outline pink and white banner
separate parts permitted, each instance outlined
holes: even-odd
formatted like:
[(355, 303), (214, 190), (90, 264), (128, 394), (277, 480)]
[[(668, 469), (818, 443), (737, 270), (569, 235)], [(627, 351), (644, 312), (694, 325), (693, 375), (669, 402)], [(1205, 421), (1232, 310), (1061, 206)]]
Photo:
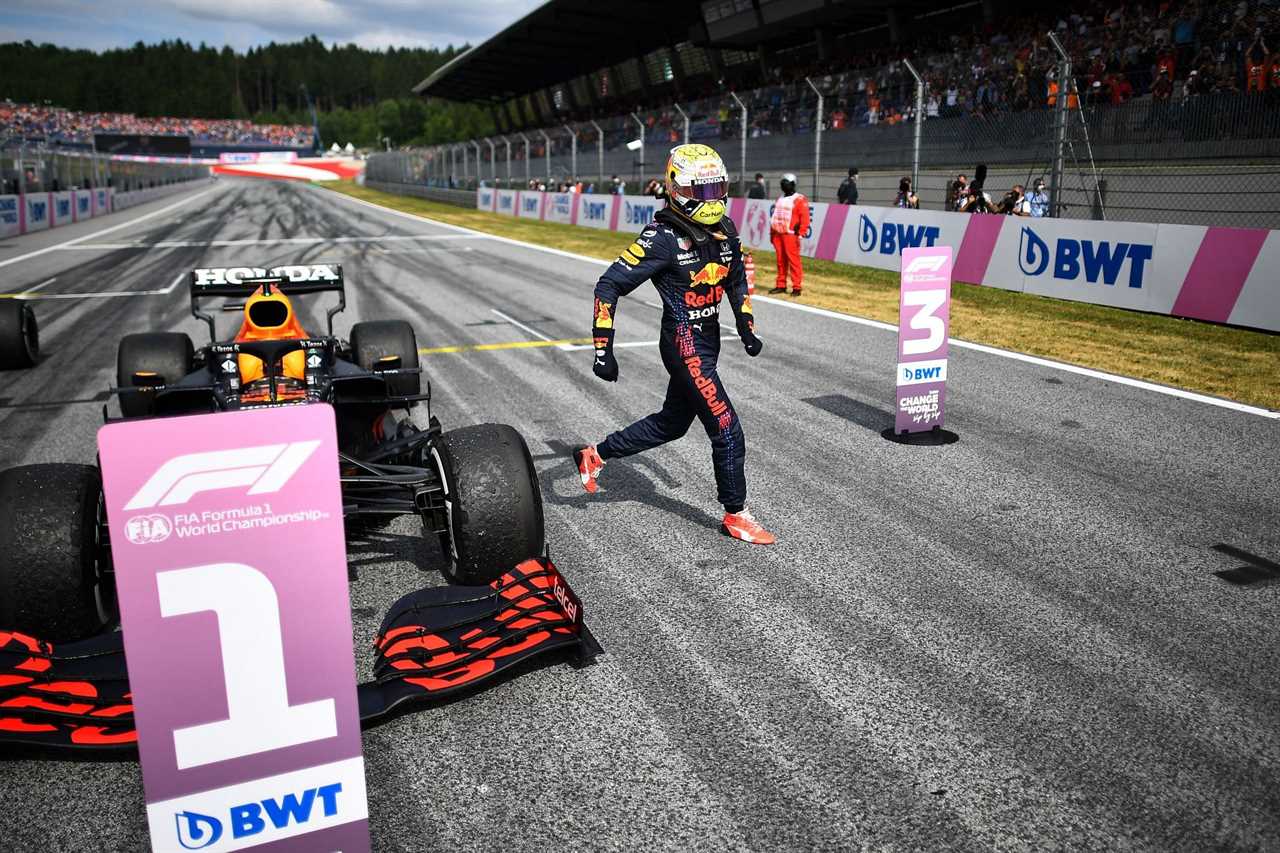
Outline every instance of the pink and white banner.
[(538, 192), (517, 191), (517, 206), (516, 215), (521, 218), (528, 218), (541, 219), (547, 193)]
[(71, 224), (74, 220), (74, 191), (63, 191), (49, 194), (51, 215), (50, 220), (50, 227), (56, 227)]
[[(1280, 232), (1256, 229), (976, 215), (879, 207), (811, 203), (812, 230), (801, 238), (801, 252), (804, 256), (898, 272), (904, 249), (949, 246), (954, 252), (953, 280), (1045, 296), (1276, 331), (1280, 325)], [(627, 232), (640, 230), (662, 203), (644, 196), (582, 195), (576, 224)], [(772, 201), (732, 198), (729, 209), (747, 248), (772, 250), (768, 226)], [(522, 201), (541, 216), (541, 193), (521, 192)]]
[(606, 230), (612, 228), (614, 209), (620, 196), (604, 194), (582, 194), (579, 203), (576, 225)]
[(574, 214), (576, 208), (578, 195), (574, 193), (547, 193), (543, 211), (543, 220), (564, 224), (573, 224)]
[(52, 215), (50, 199), (51, 193), (39, 192), (41, 193), (30, 193), (21, 197), (22, 233), (45, 230), (51, 227), (51, 219)]
[(236, 157), (246, 157), (251, 159), (217, 163), (212, 169), (212, 173), (220, 175), (280, 180), (315, 181), (322, 182), (353, 178), (364, 172), (364, 161), (352, 158), (319, 157), (298, 159), (295, 155), (292, 159), (268, 156), (274, 154), (283, 155), (290, 152), (263, 152), (258, 154), (237, 154)]
[(0, 238), (15, 236), (23, 232), (23, 222), (25, 215), (20, 209), (21, 197), (16, 195), (2, 195), (0, 199)]

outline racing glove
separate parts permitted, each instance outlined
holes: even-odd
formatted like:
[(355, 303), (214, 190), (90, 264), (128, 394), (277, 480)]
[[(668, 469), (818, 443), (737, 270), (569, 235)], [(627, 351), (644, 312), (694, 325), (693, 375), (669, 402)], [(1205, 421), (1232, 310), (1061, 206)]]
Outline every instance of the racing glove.
[(737, 323), (738, 333), (743, 343), (745, 350), (750, 357), (757, 357), (763, 349), (763, 342), (754, 334), (754, 324), (750, 316), (739, 316)]
[(601, 379), (611, 382), (617, 382), (619, 374), (619, 367), (612, 350), (612, 341), (611, 336), (607, 338), (596, 337), (595, 342), (596, 346), (593, 367), (593, 372)]
[(617, 382), (619, 374), (619, 368), (612, 349), (614, 334), (612, 318), (612, 306), (600, 299), (596, 299), (593, 329), (594, 356), (593, 371), (599, 378), (611, 382)]

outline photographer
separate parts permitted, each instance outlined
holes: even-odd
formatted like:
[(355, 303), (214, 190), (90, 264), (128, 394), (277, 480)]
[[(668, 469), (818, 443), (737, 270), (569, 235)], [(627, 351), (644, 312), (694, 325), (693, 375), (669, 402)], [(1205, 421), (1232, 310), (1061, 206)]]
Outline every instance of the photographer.
[(859, 170), (855, 167), (850, 167), (848, 171), (848, 176), (838, 187), (837, 197), (839, 204), (852, 205), (858, 204), (859, 193), (858, 186)]
[(964, 173), (960, 173), (955, 180), (949, 184), (946, 205), (946, 210), (951, 211), (960, 211), (968, 191), (967, 177)]
[(1041, 218), (1048, 215), (1049, 207), (1049, 198), (1043, 178), (1036, 178), (1033, 185), (1033, 191), (1025, 196), (1028, 203), (1030, 217)]
[(1029, 217), (1031, 213), (1030, 203), (1024, 193), (1024, 187), (1016, 183), (1003, 198), (995, 211), (1000, 214)]
[(919, 209), (920, 204), (918, 196), (912, 190), (911, 178), (905, 176), (900, 180), (899, 189), (893, 205), (899, 208), (914, 209)]
[(965, 213), (991, 213), (996, 212), (991, 197), (983, 191), (981, 183), (975, 181), (968, 189), (967, 194), (962, 198), (958, 211)]

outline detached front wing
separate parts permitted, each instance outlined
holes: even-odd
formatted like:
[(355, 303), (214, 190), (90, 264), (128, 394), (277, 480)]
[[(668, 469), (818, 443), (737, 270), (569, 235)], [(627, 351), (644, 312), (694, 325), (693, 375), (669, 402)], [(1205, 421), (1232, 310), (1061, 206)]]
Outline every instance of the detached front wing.
[[(586, 661), (601, 650), (583, 622), (582, 604), (548, 558), (529, 559), (488, 586), (419, 589), (396, 602), (385, 617), (375, 641), (376, 656), (373, 680), (357, 686), (361, 719), (366, 727), (413, 703), (430, 702), (479, 685), (547, 653), (563, 649)], [(7, 743), (40, 747), (122, 751), (135, 749), (137, 739), (121, 634), (115, 631), (72, 643), (54, 645), (20, 633), (0, 630), (0, 747)]]

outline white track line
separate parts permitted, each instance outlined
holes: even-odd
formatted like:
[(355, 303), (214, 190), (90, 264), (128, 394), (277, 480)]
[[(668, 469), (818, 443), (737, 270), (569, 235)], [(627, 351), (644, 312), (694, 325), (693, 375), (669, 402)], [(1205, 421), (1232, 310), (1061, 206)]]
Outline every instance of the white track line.
[(491, 312), (505, 321), (511, 324), (542, 341), (551, 341), (555, 339), (550, 337), (531, 327), (520, 322), (496, 309), (491, 309)]
[(26, 296), (31, 290), (15, 295), (15, 298), (35, 300), (81, 299), (110, 298), (165, 295), (170, 293), (182, 282), (187, 279), (189, 274), (185, 272), (179, 274), (170, 285), (162, 289), (158, 289), (138, 291), (113, 291), (78, 293), (44, 294), (33, 296)]
[(162, 249), (196, 247), (208, 248), (225, 247), (240, 247), (283, 244), (308, 245), (335, 243), (382, 242), (401, 241), (482, 239), (481, 235), (461, 234), (445, 235), (396, 235), (374, 236), (269, 238), (258, 239), (163, 241), (151, 243), (134, 242), (130, 243), (83, 243), (76, 245), (62, 245), (55, 248), (59, 250), (92, 251), (131, 249)]
[[(949, 338), (950, 345), (1101, 380), (1240, 412), (1272, 419), (1280, 419), (1280, 412), (1252, 406), (1234, 401), (1097, 370), (985, 345)], [(479, 231), (396, 210), (339, 193), (332, 192), (347, 201), (386, 213), (456, 231), (484, 235), (495, 241), (602, 266), (609, 266), (612, 262)], [(756, 295), (752, 299), (839, 320), (897, 333), (896, 325), (769, 297)], [(313, 188), (316, 193), (326, 191)]]
[(42, 289), (48, 285), (57, 281), (57, 277), (54, 276), (24, 291), (15, 295), (15, 298), (23, 298)]
[(201, 192), (187, 197), (167, 206), (104, 229), (98, 230), (80, 237), (0, 261), (0, 268), (72, 246), (80, 244), (104, 234), (113, 232), (161, 215), (197, 200), (218, 189), (218, 187), (211, 187)]
[[(634, 348), (656, 346), (660, 343), (656, 340), (650, 341), (616, 342), (612, 345), (615, 349), (624, 348)], [(576, 351), (594, 349), (594, 344), (562, 344), (557, 348), (563, 351)]]

